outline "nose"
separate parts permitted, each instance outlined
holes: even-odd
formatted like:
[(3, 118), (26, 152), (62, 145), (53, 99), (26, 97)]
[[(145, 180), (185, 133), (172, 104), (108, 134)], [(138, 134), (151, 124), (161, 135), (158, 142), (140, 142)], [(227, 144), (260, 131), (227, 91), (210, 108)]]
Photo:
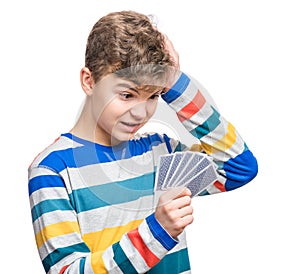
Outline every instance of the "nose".
[(147, 103), (145, 102), (140, 102), (136, 104), (130, 109), (130, 114), (137, 120), (142, 120), (146, 118), (148, 114), (147, 105)]

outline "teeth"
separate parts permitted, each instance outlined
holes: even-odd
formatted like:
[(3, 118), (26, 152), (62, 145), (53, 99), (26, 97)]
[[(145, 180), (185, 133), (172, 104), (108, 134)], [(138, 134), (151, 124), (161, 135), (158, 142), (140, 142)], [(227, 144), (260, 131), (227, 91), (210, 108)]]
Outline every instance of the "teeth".
[(135, 126), (139, 124), (126, 123), (124, 124), (131, 126)]

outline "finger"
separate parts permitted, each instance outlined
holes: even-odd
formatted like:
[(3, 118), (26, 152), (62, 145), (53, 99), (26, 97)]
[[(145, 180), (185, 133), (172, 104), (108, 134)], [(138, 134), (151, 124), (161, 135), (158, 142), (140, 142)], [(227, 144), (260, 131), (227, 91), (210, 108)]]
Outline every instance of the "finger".
[(160, 200), (164, 203), (170, 202), (174, 199), (178, 198), (179, 197), (185, 196), (187, 195), (183, 194), (185, 192), (185, 188), (181, 186), (180, 187), (176, 187), (168, 189), (160, 198)]
[(164, 39), (165, 47), (168, 51), (173, 61), (175, 66), (179, 69), (179, 55), (177, 51), (176, 51), (172, 42), (165, 33), (164, 35), (163, 33)]
[[(177, 208), (181, 207), (185, 205), (185, 203), (179, 200), (178, 199), (182, 197), (188, 197), (188, 201), (189, 200), (191, 196), (191, 192), (190, 190), (186, 188), (181, 186), (182, 187), (171, 188), (165, 192), (165, 193), (160, 196), (158, 206), (161, 206), (172, 203), (174, 200), (178, 200), (175, 205), (175, 206), (179, 206)], [(174, 205), (173, 206), (174, 208)]]
[(183, 228), (184, 228), (192, 223), (194, 219), (193, 215), (187, 215), (178, 220), (178, 225), (182, 227)]
[(173, 200), (171, 203), (172, 208), (176, 209), (180, 209), (191, 205), (191, 197), (189, 196), (184, 196)]
[(182, 218), (186, 216), (194, 214), (193, 213), (193, 207), (189, 205), (184, 207), (183, 207), (179, 209), (179, 214), (180, 218)]
[(189, 189), (185, 187), (181, 187), (182, 189), (175, 198), (178, 198), (186, 196), (191, 196), (192, 194), (190, 190), (191, 189)]

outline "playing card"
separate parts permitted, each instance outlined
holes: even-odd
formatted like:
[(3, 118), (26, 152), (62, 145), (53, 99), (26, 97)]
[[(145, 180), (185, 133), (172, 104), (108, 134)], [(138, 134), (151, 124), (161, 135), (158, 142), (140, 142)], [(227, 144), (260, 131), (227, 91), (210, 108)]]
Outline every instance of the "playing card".
[[(206, 154), (192, 152), (192, 155), (189, 161), (182, 167), (181, 168), (181, 173), (179, 174), (178, 175), (173, 183), (173, 186), (176, 186), (181, 185), (181, 182), (185, 176), (187, 176), (195, 167), (199, 166), (199, 163), (204, 159), (205, 155)], [(202, 170), (205, 166), (206, 165), (201, 165)]]
[(164, 184), (164, 187), (165, 189), (172, 186), (172, 179), (176, 169), (178, 168), (179, 163), (180, 163), (182, 158), (184, 155), (184, 154), (180, 152), (177, 152), (175, 153), (169, 168)]
[[(196, 175), (198, 174), (210, 165), (211, 165), (211, 161), (206, 157), (202, 156), (199, 157), (203, 157), (198, 162), (192, 161), (194, 162), (192, 168), (186, 172), (182, 174), (175, 184), (175, 186), (177, 185), (181, 185), (183, 181), (183, 183), (188, 181)], [(195, 156), (195, 158), (199, 158), (197, 157)]]
[[(171, 187), (173, 186), (173, 181), (174, 181), (181, 175), (185, 168), (185, 167), (189, 162), (191, 160), (194, 153), (192, 152), (186, 151), (188, 152), (180, 152), (181, 155), (183, 155), (179, 164), (177, 164), (176, 169), (174, 172), (174, 173), (170, 180), (169, 178), (169, 182), (168, 186)], [(178, 153), (179, 155), (179, 152)]]
[(191, 197), (193, 197), (197, 195), (201, 192), (209, 185), (217, 180), (217, 174), (215, 169), (213, 165), (210, 165), (204, 170), (200, 173), (195, 176), (189, 181), (185, 184), (185, 187), (189, 188), (192, 193)]
[(155, 188), (156, 190), (160, 190), (163, 189), (163, 185), (171, 163), (174, 156), (173, 154), (167, 154), (169, 155), (164, 155), (160, 156), (159, 160), (157, 173), (156, 176), (156, 184)]
[(158, 164), (156, 177), (155, 186), (156, 191), (163, 191), (170, 188), (186, 187), (190, 189), (192, 193), (192, 198), (198, 194), (206, 188), (210, 184), (217, 180), (216, 166), (211, 157), (210, 157), (203, 153), (193, 152), (185, 151), (187, 152), (177, 152), (172, 154), (162, 155), (159, 160)]

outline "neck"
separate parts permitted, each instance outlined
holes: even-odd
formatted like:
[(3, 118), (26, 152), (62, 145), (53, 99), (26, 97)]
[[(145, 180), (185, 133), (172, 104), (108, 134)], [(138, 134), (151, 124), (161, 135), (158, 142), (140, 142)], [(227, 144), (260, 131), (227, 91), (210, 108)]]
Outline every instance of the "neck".
[(91, 108), (89, 108), (89, 100), (86, 100), (79, 117), (76, 122), (74, 126), (69, 132), (78, 137), (98, 144), (106, 146), (118, 145), (121, 142), (112, 140), (110, 135), (99, 127), (96, 120), (94, 118), (91, 111)]

